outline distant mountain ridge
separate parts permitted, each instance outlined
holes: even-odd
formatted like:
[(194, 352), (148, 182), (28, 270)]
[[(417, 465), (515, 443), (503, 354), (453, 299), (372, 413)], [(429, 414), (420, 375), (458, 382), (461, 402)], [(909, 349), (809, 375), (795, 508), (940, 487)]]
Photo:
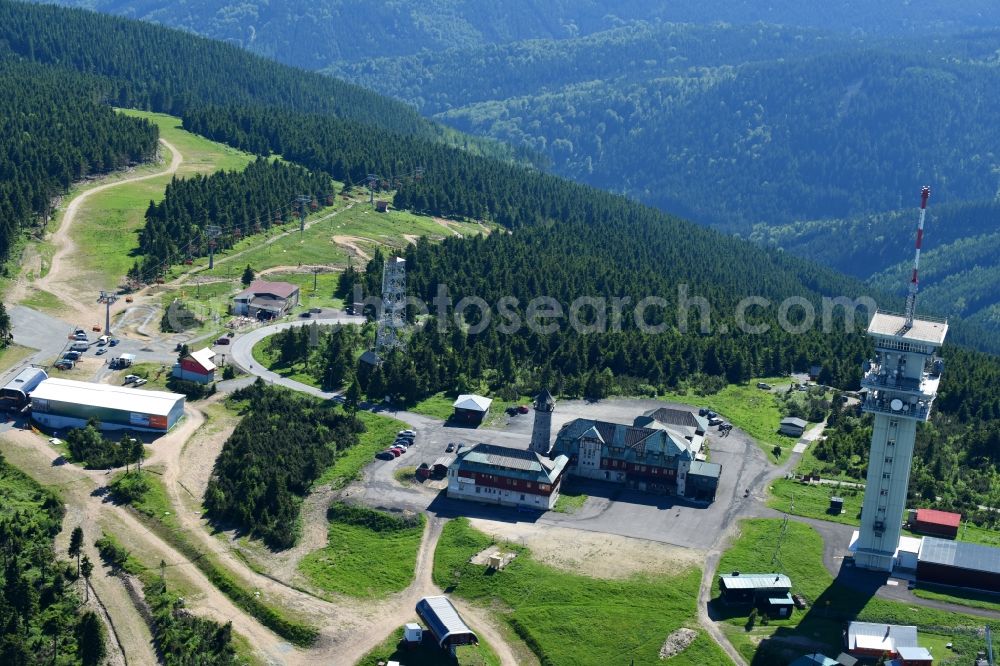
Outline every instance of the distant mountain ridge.
[(285, 63), (316, 70), (338, 62), (436, 52), (444, 49), (506, 43), (532, 39), (571, 39), (639, 20), (710, 24), (721, 23), (744, 24), (766, 23), (800, 26), (851, 35), (897, 35), (942, 33), (1000, 24), (1000, 6), (989, 0), (958, 0), (944, 4), (936, 0), (843, 0), (839, 3), (822, 0), (771, 0), (764, 6), (752, 0), (503, 0), (401, 0), (360, 4), (343, 0), (285, 0), (281, 2), (217, 0), (181, 3), (171, 0), (59, 0), (55, 3), (156, 22), (232, 43)]

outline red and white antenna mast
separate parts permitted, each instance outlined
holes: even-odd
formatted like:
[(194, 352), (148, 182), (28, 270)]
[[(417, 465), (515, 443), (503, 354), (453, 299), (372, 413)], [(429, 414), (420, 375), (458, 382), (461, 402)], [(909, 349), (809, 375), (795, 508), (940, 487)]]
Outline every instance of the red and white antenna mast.
[(912, 328), (914, 316), (919, 283), (918, 280), (918, 269), (923, 236), (924, 225), (926, 214), (926, 208), (930, 193), (930, 186), (923, 186), (921, 190), (921, 201), (915, 247), (915, 254), (912, 275), (909, 285), (909, 289), (906, 302), (905, 317), (905, 322), (904, 327), (907, 329)]

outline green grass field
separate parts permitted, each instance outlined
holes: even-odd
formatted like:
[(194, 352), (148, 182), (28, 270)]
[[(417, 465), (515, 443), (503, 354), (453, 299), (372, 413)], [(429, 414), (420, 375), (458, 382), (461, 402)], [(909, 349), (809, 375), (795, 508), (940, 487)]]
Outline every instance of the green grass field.
[(568, 490), (564, 484), (554, 505), (553, 510), (560, 513), (572, 514), (582, 508), (588, 497), (586, 494), (575, 492)]
[(316, 481), (314, 485), (329, 484), (336, 488), (345, 486), (361, 474), (362, 469), (373, 461), (375, 453), (389, 446), (394, 440), (397, 432), (408, 427), (404, 422), (390, 417), (363, 411), (359, 411), (356, 416), (365, 424), (365, 431), (359, 435), (359, 443), (339, 454), (334, 465), (323, 473)]
[[(949, 653), (935, 649), (936, 664), (964, 664), (981, 644), (973, 628), (982, 626), (983, 619), (871, 597), (836, 584), (822, 562), (823, 540), (813, 527), (790, 521), (776, 563), (774, 557), (778, 547), (781, 521), (772, 518), (741, 521), (740, 535), (720, 560), (718, 572), (734, 571), (766, 573), (781, 572), (791, 577), (794, 593), (803, 595), (811, 606), (807, 611), (796, 610), (789, 620), (772, 620), (764, 627), (759, 621), (750, 631), (746, 627), (748, 609), (727, 607), (712, 600), (717, 612), (726, 619), (726, 632), (737, 649), (754, 665), (781, 666), (802, 653), (803, 647), (820, 649), (835, 653), (840, 650), (842, 623), (854, 619), (870, 622), (917, 625), (922, 645), (931, 646), (953, 641), (955, 650)], [(993, 624), (995, 632), (1000, 627), (998, 622)]]
[(379, 598), (406, 588), (413, 580), (416, 556), (421, 540), (425, 523), (423, 515), (419, 514), (406, 519), (387, 513), (361, 508), (341, 510), (342, 506), (334, 504), (330, 509), (329, 541), (326, 547), (308, 554), (299, 562), (299, 571), (316, 586), (325, 591), (356, 597)]
[(781, 420), (784, 416), (777, 400), (772, 392), (756, 388), (757, 382), (762, 381), (773, 384), (787, 382), (787, 378), (751, 379), (746, 385), (729, 385), (717, 393), (705, 396), (690, 390), (684, 392), (668, 393), (662, 396), (664, 400), (682, 403), (700, 407), (705, 406), (709, 407), (736, 426), (751, 435), (768, 455), (769, 459), (774, 459), (770, 452), (774, 445), (779, 445), (786, 452), (798, 439), (782, 435), (777, 432)]
[[(88, 280), (92, 280), (95, 288), (115, 289), (135, 259), (134, 252), (138, 246), (138, 232), (144, 224), (144, 215), (150, 201), (160, 201), (172, 176), (163, 176), (110, 189), (88, 197), (78, 212), (70, 236), (80, 249), (74, 256), (80, 260), (79, 268)], [(180, 119), (169, 115), (121, 109), (122, 114), (146, 119), (158, 126), (162, 138), (174, 146), (182, 155), (184, 160), (176, 174), (178, 178), (224, 170), (243, 169), (255, 157), (183, 130)], [(140, 175), (164, 170), (170, 164), (171, 152), (161, 146), (163, 160), (160, 164), (146, 165), (125, 176)]]
[[(217, 255), (214, 270), (207, 270), (207, 258), (196, 259), (192, 268), (201, 275), (217, 277), (236, 276), (249, 264), (258, 272), (279, 267), (289, 267), (276, 273), (296, 272), (302, 266), (346, 267), (350, 260), (356, 268), (362, 268), (368, 259), (358, 255), (347, 244), (355, 245), (365, 256), (371, 256), (378, 245), (385, 251), (404, 248), (414, 238), (421, 236), (438, 239), (453, 235), (452, 228), (462, 235), (473, 235), (485, 231), (481, 224), (465, 222), (450, 222), (448, 230), (431, 217), (418, 215), (405, 211), (375, 212), (359, 198), (348, 202), (338, 199), (334, 205), (317, 211), (307, 218), (308, 229), (300, 233), (296, 225), (290, 224), (245, 238), (233, 247)], [(306, 277), (311, 288), (312, 273), (305, 273)], [(265, 242), (280, 235), (274, 242)]]
[(443, 393), (438, 393), (418, 402), (408, 409), (409, 411), (431, 417), (440, 419), (444, 421), (450, 418), (454, 411), (453, 406), (455, 398), (447, 396)]
[[(499, 573), (489, 573), (485, 567), (468, 563), (470, 557), (491, 544), (490, 537), (472, 528), (466, 519), (460, 518), (446, 524), (437, 548), (434, 565), (434, 581), (452, 594), (495, 609), (499, 617), (512, 628), (544, 664), (571, 666), (660, 663), (658, 653), (667, 635), (682, 626), (697, 627), (695, 605), (701, 574), (695, 567), (677, 576), (637, 576), (623, 580), (602, 580), (558, 570), (534, 560), (530, 551), (511, 543), (503, 548), (519, 552), (518, 556)], [(699, 632), (699, 636), (688, 649), (667, 662), (672, 665), (726, 664), (730, 662), (719, 647)]]
[(438, 666), (442, 664), (451, 664), (455, 666), (500, 666), (500, 661), (488, 644), (481, 640), (478, 646), (464, 646), (457, 649), (457, 660), (451, 660), (446, 652), (437, 647), (431, 640), (424, 641), (418, 648), (403, 647), (401, 643), (404, 628), (400, 627), (383, 642), (358, 661), (356, 666), (380, 666), (391, 660), (410, 666)]
[[(851, 525), (858, 525), (864, 490), (860, 490), (830, 485), (809, 485), (786, 479), (777, 479), (771, 485), (767, 505), (777, 510), (797, 515)], [(831, 496), (841, 497), (844, 501), (844, 508), (841, 514), (828, 514), (829, 500)]]
[(35, 352), (32, 349), (12, 343), (0, 349), (0, 373), (19, 364), (29, 356)]

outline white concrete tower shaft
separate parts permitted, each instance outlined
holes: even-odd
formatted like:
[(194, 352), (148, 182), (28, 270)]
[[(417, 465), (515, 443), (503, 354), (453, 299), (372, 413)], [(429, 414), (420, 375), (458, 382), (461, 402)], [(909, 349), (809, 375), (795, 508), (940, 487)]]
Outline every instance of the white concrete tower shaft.
[(944, 364), (936, 355), (946, 336), (948, 327), (947, 320), (926, 317), (916, 318), (914, 313), (919, 255), (924, 216), (929, 189), (925, 187), (921, 193), (921, 210), (915, 264), (904, 314), (877, 312), (869, 325), (868, 334), (874, 340), (875, 356), (866, 365), (861, 385), (865, 393), (861, 408), (874, 417), (865, 493), (855, 559), (856, 566), (883, 571), (891, 571), (898, 546), (906, 504), (909, 479), (918, 422), (929, 420)]

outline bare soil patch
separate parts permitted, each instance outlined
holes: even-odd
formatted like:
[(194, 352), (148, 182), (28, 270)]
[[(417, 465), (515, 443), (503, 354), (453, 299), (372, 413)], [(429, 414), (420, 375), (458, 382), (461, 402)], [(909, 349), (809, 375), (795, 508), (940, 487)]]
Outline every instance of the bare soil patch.
[(530, 549), (534, 558), (541, 562), (563, 570), (603, 579), (623, 579), (639, 573), (654, 574), (677, 574), (693, 566), (700, 566), (705, 554), (699, 551), (640, 539), (538, 524), (497, 522), (481, 519), (470, 519), (473, 526), (499, 540), (520, 544)]

